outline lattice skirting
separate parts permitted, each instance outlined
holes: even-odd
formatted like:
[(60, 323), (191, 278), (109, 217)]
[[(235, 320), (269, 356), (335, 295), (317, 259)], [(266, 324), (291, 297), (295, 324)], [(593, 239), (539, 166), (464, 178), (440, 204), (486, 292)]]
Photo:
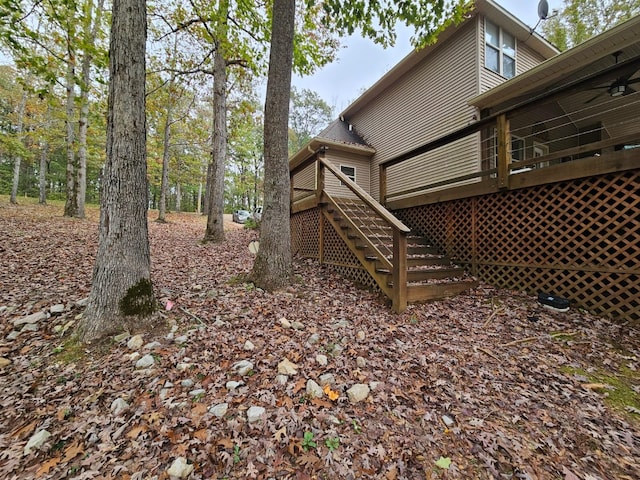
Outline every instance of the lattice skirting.
[[(323, 262), (345, 277), (365, 287), (378, 291), (380, 291), (375, 281), (361, 265), (356, 257), (329, 223), (325, 221), (324, 250), (324, 257)], [(292, 247), (294, 253), (306, 257), (319, 258), (319, 232), (320, 210), (317, 208), (294, 214), (291, 219)]]
[(623, 321), (640, 322), (640, 169), (615, 174), (593, 177), (406, 209), (394, 212), (406, 224), (428, 237), (452, 258), (468, 266), (479, 279), (496, 286), (534, 293), (541, 290), (568, 297), (579, 307)]

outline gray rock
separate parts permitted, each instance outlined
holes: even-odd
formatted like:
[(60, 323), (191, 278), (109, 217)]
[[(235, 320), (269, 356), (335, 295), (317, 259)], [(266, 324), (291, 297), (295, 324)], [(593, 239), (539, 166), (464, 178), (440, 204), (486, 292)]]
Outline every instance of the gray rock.
[(13, 341), (19, 337), (20, 333), (21, 332), (17, 331), (13, 330), (15, 331), (10, 332), (8, 336), (6, 338), (7, 341)]
[(347, 395), (351, 403), (357, 403), (366, 399), (370, 392), (369, 386), (364, 384), (356, 384), (346, 391)]
[(279, 322), (282, 327), (288, 329), (292, 327), (292, 324), (285, 318), (283, 317), (279, 319)]
[(161, 343), (157, 341), (153, 341), (144, 345), (143, 349), (148, 350), (153, 350), (157, 348), (162, 346), (162, 344)]
[(165, 401), (169, 396), (171, 392), (171, 389), (169, 388), (162, 388), (159, 393), (159, 398), (163, 401)]
[(343, 319), (342, 319), (332, 325), (334, 329), (339, 328), (344, 328), (349, 326), (350, 324), (347, 320)]
[(166, 473), (170, 476), (178, 478), (187, 478), (192, 472), (195, 467), (191, 464), (187, 463), (187, 458), (179, 457), (174, 460), (172, 464)]
[(442, 415), (441, 419), (447, 428), (451, 428), (455, 423), (454, 419), (452, 418), (448, 415)]
[(358, 341), (363, 341), (366, 339), (366, 335), (364, 331), (361, 330), (357, 332), (356, 336)]
[(247, 411), (247, 418), (249, 423), (254, 423), (260, 420), (262, 417), (266, 412), (265, 408), (257, 406), (251, 406)]
[(356, 363), (359, 368), (365, 368), (366, 366), (366, 360), (362, 357), (358, 356), (356, 360)]
[(190, 390), (189, 395), (194, 397), (196, 396), (203, 395), (207, 392), (206, 391), (205, 389), (195, 389), (191, 391)]
[(241, 381), (228, 381), (225, 385), (226, 388), (230, 391), (234, 390), (239, 387), (245, 384)]
[(247, 374), (251, 371), (252, 371), (254, 367), (253, 363), (247, 360), (242, 360), (238, 362), (237, 362), (232, 366), (232, 370), (233, 370), (238, 374), (242, 376), (246, 375)]
[(183, 335), (179, 336), (174, 339), (174, 343), (178, 344), (179, 345), (185, 344), (188, 340), (188, 338), (186, 335)]
[(185, 362), (181, 362), (177, 364), (176, 367), (178, 371), (185, 371), (192, 367), (193, 364)]
[(118, 416), (129, 408), (129, 405), (125, 400), (121, 398), (116, 398), (112, 403), (110, 409), (114, 416)]
[(144, 341), (142, 335), (138, 334), (130, 338), (128, 342), (127, 341), (127, 346), (129, 349), (136, 350), (143, 346)]
[(228, 403), (223, 403), (212, 406), (208, 411), (218, 418), (223, 418), (226, 414), (228, 410)]
[(181, 386), (185, 388), (190, 388), (194, 385), (194, 381), (190, 379), (185, 379), (181, 381)]
[(284, 375), (296, 375), (297, 373), (298, 365), (293, 363), (286, 358), (285, 359), (281, 361), (278, 365), (278, 373)]
[(47, 440), (51, 435), (47, 430), (40, 430), (33, 435), (29, 440), (25, 446), (23, 451), (24, 455), (28, 455), (31, 451), (35, 449), (39, 449)]
[(248, 340), (244, 343), (243, 348), (243, 350), (248, 351), (252, 351), (255, 349), (255, 345), (250, 341)]
[(155, 360), (153, 356), (150, 354), (146, 354), (138, 360), (137, 361), (135, 367), (138, 368), (146, 368), (150, 367), (155, 364)]
[(330, 373), (322, 374), (319, 378), (319, 382), (322, 387), (326, 386), (327, 385), (331, 386), (335, 385), (336, 381), (334, 374)]
[(17, 319), (13, 322), (14, 327), (19, 327), (26, 324), (35, 324), (42, 320), (47, 318), (45, 311), (40, 311), (24, 317)]
[(213, 324), (214, 327), (219, 328), (225, 327), (229, 324), (228, 323), (218, 318)]
[(0, 314), (3, 313), (8, 310), (8, 307), (3, 305), (4, 306), (0, 306)]
[(49, 311), (52, 315), (55, 314), (60, 314), (64, 312), (65, 310), (65, 305), (63, 304), (56, 304), (52, 306), (51, 306)]
[(287, 384), (289, 379), (288, 375), (280, 374), (276, 376), (276, 383), (283, 386)]
[(321, 398), (324, 396), (324, 392), (322, 388), (314, 380), (310, 379), (308, 379), (306, 385), (306, 393), (309, 397), (314, 398)]
[(320, 335), (316, 333), (314, 333), (308, 338), (307, 342), (309, 345), (313, 345), (318, 343), (320, 340)]
[(88, 297), (86, 297), (75, 302), (76, 307), (86, 307), (86, 306), (88, 302)]
[(371, 381), (370, 383), (369, 381), (369, 386), (372, 391), (375, 390), (376, 390), (382, 386), (383, 384), (383, 382), (377, 381)]
[(21, 332), (33, 332), (38, 331), (39, 327), (37, 323), (31, 323), (27, 324), (24, 324), (22, 327)]
[(327, 356), (322, 354), (318, 354), (315, 358), (316, 362), (321, 366), (327, 366), (328, 362), (328, 360)]
[[(123, 332), (113, 337), (114, 342), (119, 343), (123, 341), (129, 337), (129, 333), (127, 332)], [(61, 329), (62, 331), (62, 326)]]
[(298, 321), (295, 321), (291, 323), (291, 327), (295, 330), (303, 330), (305, 329), (305, 325), (302, 323)]

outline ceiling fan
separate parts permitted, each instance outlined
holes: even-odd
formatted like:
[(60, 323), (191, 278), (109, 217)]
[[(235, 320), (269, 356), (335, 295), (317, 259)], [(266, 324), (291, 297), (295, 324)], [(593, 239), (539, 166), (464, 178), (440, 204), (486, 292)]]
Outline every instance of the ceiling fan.
[[(587, 104), (608, 93), (612, 97), (618, 97), (634, 93), (637, 91), (630, 86), (636, 83), (640, 83), (640, 78), (632, 79), (630, 78), (639, 70), (634, 70), (617, 78), (611, 84), (590, 88), (590, 90), (604, 90), (584, 103)], [(622, 51), (613, 52), (615, 59), (615, 63), (617, 66), (619, 57), (622, 53)]]

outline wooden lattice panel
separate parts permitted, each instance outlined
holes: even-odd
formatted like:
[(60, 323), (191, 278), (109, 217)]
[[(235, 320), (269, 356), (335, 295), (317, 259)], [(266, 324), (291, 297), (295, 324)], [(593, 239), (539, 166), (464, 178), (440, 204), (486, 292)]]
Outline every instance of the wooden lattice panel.
[(436, 245), (457, 261), (473, 267), (473, 274), (482, 280), (497, 286), (521, 290), (533, 293), (542, 290), (566, 296), (587, 309), (623, 320), (640, 321), (640, 170), (613, 174), (504, 192), (478, 197), (407, 209), (396, 212), (405, 223), (433, 240)]
[[(350, 251), (348, 247), (329, 223), (325, 221), (325, 227), (324, 247), (325, 251), (324, 262), (339, 273), (359, 284), (375, 290), (379, 290), (374, 280), (360, 264), (356, 256)], [(291, 220), (292, 249), (294, 254), (298, 254), (306, 257), (319, 258), (319, 228), (320, 210), (316, 208), (304, 211), (293, 215)]]
[(306, 257), (319, 258), (319, 222), (320, 214), (319, 209), (315, 208), (291, 215), (291, 230), (292, 254), (299, 254)]

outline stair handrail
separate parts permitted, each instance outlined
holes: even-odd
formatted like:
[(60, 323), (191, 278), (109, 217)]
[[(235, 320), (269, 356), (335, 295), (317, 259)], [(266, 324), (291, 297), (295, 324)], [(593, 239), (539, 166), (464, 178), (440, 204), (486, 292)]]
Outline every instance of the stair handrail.
[(407, 235), (411, 230), (363, 189), (343, 173), (331, 162), (322, 155), (317, 155), (319, 169), (318, 176), (318, 193), (324, 192), (324, 175), (320, 170), (325, 167), (391, 227), (393, 231), (393, 253), (392, 272), (393, 286), (392, 307), (394, 311), (401, 312), (405, 310), (407, 305)]
[(395, 230), (397, 230), (406, 234), (410, 232), (410, 228), (405, 225), (383, 206), (374, 199), (363, 189), (343, 173), (330, 161), (320, 156), (317, 160), (332, 173), (346, 186), (371, 208)]

